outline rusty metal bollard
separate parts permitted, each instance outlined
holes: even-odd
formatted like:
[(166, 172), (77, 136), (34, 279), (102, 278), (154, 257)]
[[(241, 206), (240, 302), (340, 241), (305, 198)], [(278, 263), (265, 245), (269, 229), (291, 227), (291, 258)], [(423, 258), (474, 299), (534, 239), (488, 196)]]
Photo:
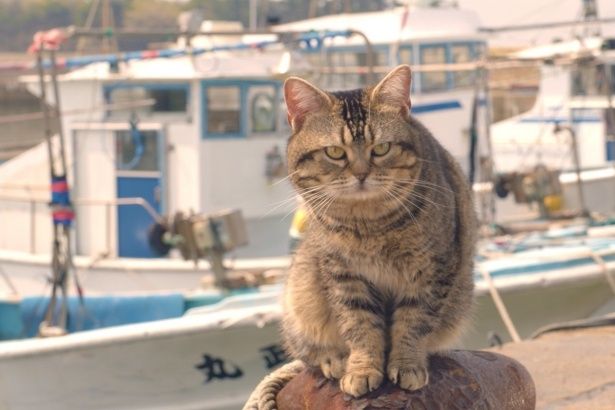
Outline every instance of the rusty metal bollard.
[(535, 408), (536, 398), (534, 382), (526, 369), (517, 361), (502, 355), (490, 352), (478, 351), (455, 350), (432, 355), (429, 360), (430, 383), (420, 390), (409, 392), (387, 382), (378, 389), (359, 399), (353, 399), (343, 394), (338, 388), (337, 382), (327, 380), (318, 372), (311, 370), (305, 370), (293, 378), (277, 395), (278, 410), (339, 410), (388, 409), (392, 410), (411, 409), (429, 410), (434, 409), (464, 409), (530, 410)]

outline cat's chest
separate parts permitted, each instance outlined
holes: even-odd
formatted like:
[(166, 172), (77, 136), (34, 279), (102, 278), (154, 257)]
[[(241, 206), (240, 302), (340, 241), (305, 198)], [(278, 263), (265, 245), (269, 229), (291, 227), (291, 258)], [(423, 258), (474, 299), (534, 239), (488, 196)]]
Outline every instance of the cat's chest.
[(415, 257), (417, 258), (406, 258), (402, 261), (393, 259), (388, 259), (381, 256), (364, 256), (356, 254), (348, 260), (348, 269), (357, 274), (361, 275), (372, 283), (376, 288), (385, 293), (391, 295), (405, 295), (409, 293), (418, 293), (421, 289), (423, 281), (421, 276), (430, 270), (431, 261), (427, 258)]

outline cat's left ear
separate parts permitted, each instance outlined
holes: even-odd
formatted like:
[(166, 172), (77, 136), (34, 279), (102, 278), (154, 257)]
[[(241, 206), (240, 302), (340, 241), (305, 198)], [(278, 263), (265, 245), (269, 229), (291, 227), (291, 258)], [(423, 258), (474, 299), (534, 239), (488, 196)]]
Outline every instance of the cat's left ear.
[(326, 108), (330, 107), (331, 101), (328, 95), (324, 92), (308, 82), (297, 77), (289, 77), (284, 84), (284, 94), (288, 115), (288, 121), (294, 131), (299, 130), (307, 116), (318, 112)]
[(387, 74), (374, 88), (371, 95), (371, 99), (377, 103), (392, 107), (399, 109), (401, 113), (406, 114), (410, 108), (411, 104), (410, 99), (411, 73), (410, 65), (400, 65)]

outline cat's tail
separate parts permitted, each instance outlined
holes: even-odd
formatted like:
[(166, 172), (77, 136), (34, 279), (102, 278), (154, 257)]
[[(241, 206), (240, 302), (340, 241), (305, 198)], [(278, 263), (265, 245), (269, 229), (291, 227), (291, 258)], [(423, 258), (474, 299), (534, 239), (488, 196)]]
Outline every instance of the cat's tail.
[(292, 378), (303, 370), (306, 366), (301, 360), (296, 360), (282, 366), (268, 375), (259, 383), (250, 396), (242, 410), (277, 410), (276, 397), (279, 392)]

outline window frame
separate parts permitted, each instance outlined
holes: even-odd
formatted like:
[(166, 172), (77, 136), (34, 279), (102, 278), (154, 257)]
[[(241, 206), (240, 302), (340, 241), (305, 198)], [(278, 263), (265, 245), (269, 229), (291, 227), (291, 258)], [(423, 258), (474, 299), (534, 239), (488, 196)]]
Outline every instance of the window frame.
[[(460, 46), (468, 46), (470, 58), (469, 63), (478, 62), (480, 49), (485, 46), (485, 42), (478, 40), (465, 40), (466, 41), (434, 42), (420, 43), (416, 45), (416, 50), (413, 54), (419, 65), (424, 65), (422, 55), (422, 49), (434, 47), (445, 47), (445, 64), (456, 64), (453, 60), (453, 47)], [(425, 89), (423, 79), (424, 72), (417, 73), (415, 82), (418, 83), (417, 90), (422, 94), (427, 94), (471, 88), (472, 84), (458, 86), (455, 74), (456, 72), (449, 70), (445, 70), (446, 78), (446, 87), (439, 89)], [(468, 70), (467, 73), (477, 72), (475, 70)]]
[[(448, 44), (450, 61), (449, 64), (457, 64), (453, 60), (453, 47), (458, 46), (467, 46), (469, 53), (469, 60), (465, 63), (472, 63), (478, 61), (477, 45), (478, 47), (479, 42), (475, 41), (459, 41), (457, 42), (452, 42)], [(476, 69), (472, 70), (469, 70), (462, 72), (470, 75), (470, 84), (467, 84), (460, 86), (457, 83), (456, 74), (460, 74), (461, 72), (450, 71), (451, 77), (451, 90), (466, 88), (472, 88), (476, 79)]]
[[(254, 138), (278, 135), (280, 132), (280, 114), (281, 82), (273, 80), (254, 80), (210, 79), (202, 80), (200, 92), (201, 100), (201, 117), (202, 121), (200, 126), (201, 132), (201, 139), (227, 139)], [(208, 120), (207, 89), (216, 87), (235, 87), (239, 88), (240, 96), (240, 124), (238, 132), (226, 133), (212, 133), (208, 131)], [(274, 131), (269, 131), (255, 132), (251, 130), (251, 125), (250, 110), (248, 98), (249, 91), (252, 86), (273, 86), (275, 91), (274, 100), (274, 106), (276, 119)]]
[[(153, 111), (153, 106), (151, 111), (144, 118), (152, 118), (157, 116), (181, 118), (190, 117), (192, 104), (191, 87), (189, 82), (165, 82), (161, 83), (143, 82), (131, 82), (106, 83), (103, 87), (103, 97), (106, 104), (115, 104), (111, 99), (111, 94), (114, 90), (121, 89), (131, 89), (142, 88), (146, 90), (182, 90), (186, 92), (186, 101), (185, 110), (181, 111)], [(125, 119), (121, 116), (114, 116), (112, 112), (116, 110), (105, 110), (105, 119)], [(126, 111), (131, 110), (128, 107)]]
[[(340, 86), (345, 90), (349, 85), (353, 87), (357, 86), (356, 80), (358, 81), (358, 86), (365, 86), (369, 85), (367, 79), (368, 75), (360, 73), (350, 74), (335, 74), (331, 73), (327, 75), (328, 86), (339, 87), (335, 82), (340, 80), (336, 76), (357, 76), (357, 79), (347, 78), (343, 78)], [(326, 64), (331, 65), (331, 58), (335, 58), (334, 54), (361, 53), (367, 54), (367, 47), (360, 45), (350, 45), (346, 46), (330, 46), (325, 49), (325, 52), (323, 57)], [(384, 44), (375, 44), (371, 46), (376, 60), (374, 63), (374, 67), (378, 67), (378, 54), (381, 54), (384, 60), (384, 66), (390, 66), (390, 54), (391, 46)], [(378, 73), (376, 70), (375, 76), (381, 78), (387, 73)], [(345, 63), (343, 67), (348, 67)]]
[[(449, 64), (451, 60), (450, 42), (434, 42), (432, 43), (422, 43), (418, 44), (418, 61), (420, 66), (426, 65), (423, 60), (423, 50), (429, 49), (444, 48), (444, 62), (441, 64)], [(420, 72), (419, 80), (421, 93), (430, 93), (445, 92), (451, 90), (453, 79), (451, 70), (444, 70), (445, 79), (443, 88), (430, 89), (425, 87), (424, 76), (426, 74), (432, 74), (430, 73)], [(438, 70), (432, 73), (440, 73)]]

